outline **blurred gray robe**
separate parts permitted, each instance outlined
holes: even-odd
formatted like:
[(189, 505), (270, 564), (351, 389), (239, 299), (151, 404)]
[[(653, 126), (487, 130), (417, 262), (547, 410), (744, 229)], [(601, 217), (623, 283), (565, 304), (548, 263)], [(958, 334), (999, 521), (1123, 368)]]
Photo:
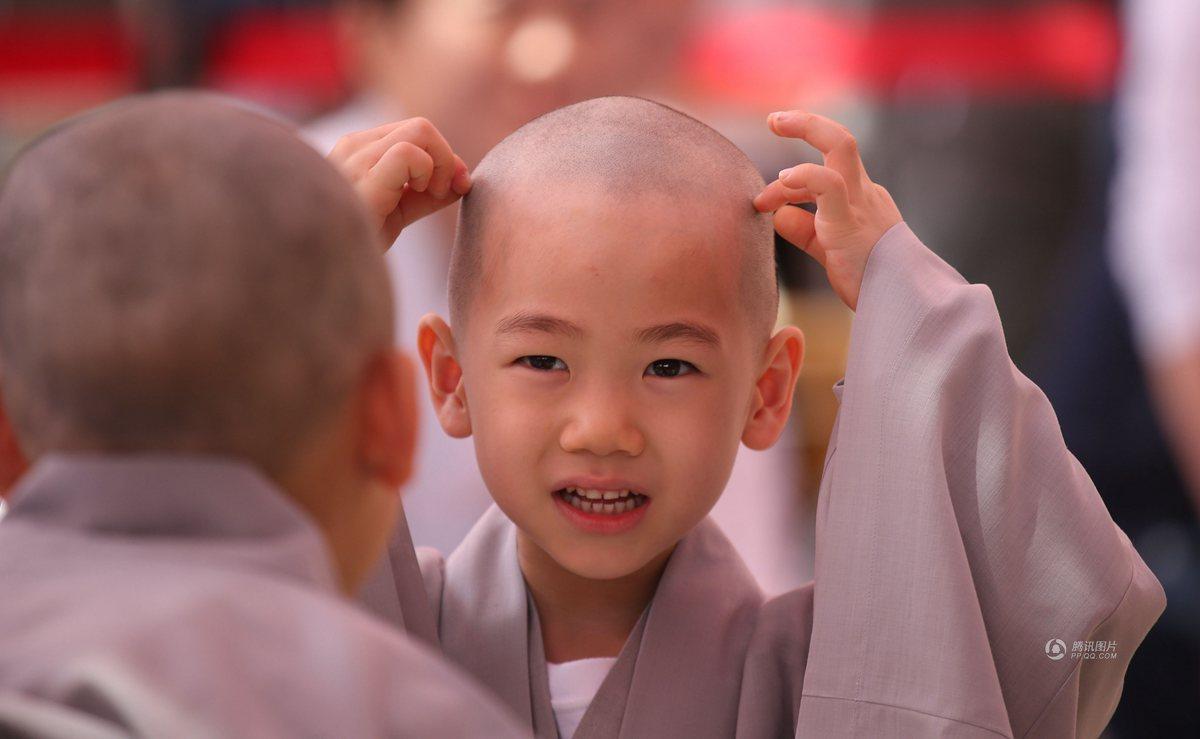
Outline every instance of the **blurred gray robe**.
[[(1009, 359), (989, 288), (968, 284), (900, 223), (884, 236), (871, 254), (855, 317), (846, 377), (835, 388), (841, 403), (822, 478), (817, 517), (815, 582), (766, 602), (724, 536), (707, 520), (684, 538), (673, 553), (654, 597), (578, 728), (577, 737), (1050, 737), (1099, 735), (1116, 706), (1128, 660), (1165, 605), (1162, 588), (1111, 518), (1087, 475), (1066, 448), (1050, 403)], [(556, 737), (537, 619), (517, 564), (514, 527), (494, 508), (445, 564), (435, 553), (420, 552), (422, 568), (446, 653), (496, 692), (539, 736)], [(1112, 660), (1075, 658), (1076, 642), (1117, 642)], [(396, 589), (412, 611), (425, 609), (410, 580)]]
[(325, 542), (306, 516), (249, 466), (202, 457), (107, 457), (54, 455), (36, 464), (14, 493), (12, 509), (0, 527), (0, 734), (7, 736), (285, 737), (522, 736), (509, 715), (471, 681), (435, 653), (361, 611), (338, 595)]

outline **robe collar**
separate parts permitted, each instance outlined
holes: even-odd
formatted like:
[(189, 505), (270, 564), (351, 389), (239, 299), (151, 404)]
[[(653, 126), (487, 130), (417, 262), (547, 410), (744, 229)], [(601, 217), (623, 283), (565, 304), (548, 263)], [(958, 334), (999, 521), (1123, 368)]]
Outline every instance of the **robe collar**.
[[(651, 604), (642, 615), (577, 729), (575, 737), (731, 736), (735, 734), (743, 660), (764, 594), (727, 539), (710, 519), (705, 519), (678, 544), (666, 567)], [(558, 737), (550, 702), (540, 625), (518, 564), (515, 526), (493, 505), (448, 561), (441, 613), (441, 639), (447, 654), (488, 686), (541, 737)]]
[(208, 564), (247, 567), (290, 578), (334, 592), (337, 588), (331, 556), (324, 539), (310, 518), (253, 466), (233, 459), (207, 455), (147, 454), (114, 455), (57, 453), (44, 456), (26, 473), (11, 495), (11, 507), (2, 525), (30, 525), (109, 543), (115, 548), (134, 544), (140, 556), (202, 561)]

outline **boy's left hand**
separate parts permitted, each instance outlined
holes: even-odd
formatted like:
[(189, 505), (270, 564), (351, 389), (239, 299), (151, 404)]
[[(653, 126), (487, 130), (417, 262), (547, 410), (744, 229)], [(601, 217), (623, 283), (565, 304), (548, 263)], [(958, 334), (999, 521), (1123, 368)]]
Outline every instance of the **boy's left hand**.
[(402, 230), (413, 222), (454, 202), (469, 191), (471, 184), (467, 166), (430, 122), (423, 118), (414, 118), (343, 136), (326, 158), (347, 177), (365, 202), (379, 229), (386, 248), (390, 247)]
[[(804, 163), (784, 171), (755, 198), (755, 207), (761, 212), (774, 212), (774, 225), (779, 234), (817, 260), (825, 269), (832, 288), (851, 309), (855, 309), (870, 252), (886, 231), (903, 219), (889, 193), (881, 186), (870, 181), (861, 160), (855, 138), (841, 125), (829, 119), (800, 111), (772, 113), (768, 120), (773, 132), (780, 136), (803, 139), (822, 153), (825, 164)], [(792, 204), (816, 202), (816, 216)]]

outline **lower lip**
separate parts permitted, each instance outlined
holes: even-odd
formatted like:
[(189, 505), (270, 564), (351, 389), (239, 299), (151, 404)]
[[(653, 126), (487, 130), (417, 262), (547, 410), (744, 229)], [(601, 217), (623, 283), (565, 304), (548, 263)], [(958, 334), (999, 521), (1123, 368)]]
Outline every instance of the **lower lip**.
[(607, 535), (619, 534), (629, 531), (640, 522), (651, 502), (648, 497), (639, 507), (622, 513), (606, 514), (585, 512), (573, 506), (556, 491), (552, 496), (560, 513), (571, 523), (584, 532)]

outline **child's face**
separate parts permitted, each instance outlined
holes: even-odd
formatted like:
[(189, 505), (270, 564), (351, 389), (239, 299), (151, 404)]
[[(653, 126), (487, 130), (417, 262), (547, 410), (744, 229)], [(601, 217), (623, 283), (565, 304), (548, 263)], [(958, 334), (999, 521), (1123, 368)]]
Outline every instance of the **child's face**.
[(465, 334), (456, 337), (465, 404), (482, 474), (498, 505), (529, 538), (566, 569), (585, 577), (607, 579), (631, 573), (670, 548), (708, 513), (725, 486), (747, 421), (754, 412), (756, 381), (763, 368), (767, 336), (754, 336), (740, 300), (742, 243), (732, 218), (724, 224), (664, 197), (616, 199), (602, 192), (575, 192), (525, 198), (493, 222), (484, 250), (483, 275), (469, 309)]

